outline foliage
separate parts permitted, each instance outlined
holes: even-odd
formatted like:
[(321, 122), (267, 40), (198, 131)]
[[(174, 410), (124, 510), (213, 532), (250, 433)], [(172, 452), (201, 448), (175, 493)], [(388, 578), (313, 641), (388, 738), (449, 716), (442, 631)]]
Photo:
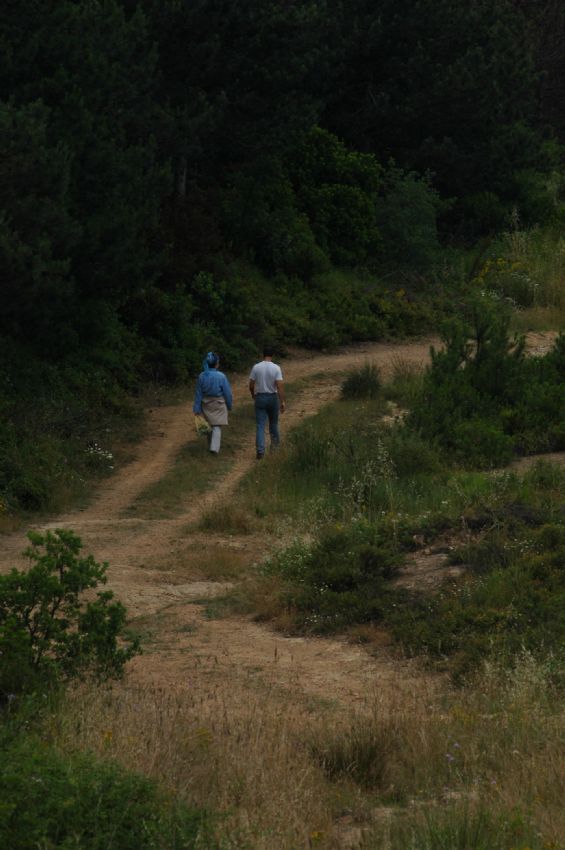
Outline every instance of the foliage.
[[(522, 478), (512, 473), (484, 474), (465, 472), (453, 465), (453, 455), (407, 424), (377, 424), (384, 411), (381, 400), (339, 401), (297, 430), (273, 471), (261, 470), (260, 485), (273, 493), (268, 506), (257, 516), (289, 514), (313, 540), (278, 553), (263, 570), (265, 603), (254, 602), (263, 617), (272, 618), (285, 630), (294, 628), (326, 632), (340, 630), (355, 623), (379, 622), (390, 629), (407, 650), (451, 659), (448, 663), (460, 678), (492, 653), (510, 664), (522, 647), (541, 655), (558, 653), (563, 636), (562, 540), (563, 519), (559, 501), (564, 479), (558, 468), (540, 464)], [(529, 433), (535, 440), (551, 431), (551, 398), (544, 385), (562, 386), (561, 338), (547, 356), (527, 358), (508, 349), (504, 323), (481, 326), (478, 369), (487, 405), (497, 398), (499, 376), (503, 388), (521, 380), (521, 369), (538, 380), (530, 392), (520, 383), (521, 398), (516, 400), (515, 435)], [(408, 594), (382, 576), (364, 572), (362, 547), (367, 544), (378, 549), (384, 545), (397, 565), (407, 553), (425, 546), (446, 554), (446, 567), (449, 562), (463, 566), (463, 577), (431, 592)], [(478, 425), (458, 447), (467, 462), (486, 450), (479, 429), (484, 420), (477, 419)], [(396, 377), (412, 383), (406, 396), (421, 405), (422, 381), (401, 362)], [(247, 511), (258, 510), (256, 472), (252, 489), (241, 494)], [(454, 390), (444, 416), (457, 406), (460, 368), (453, 367)], [(488, 359), (508, 358), (493, 376)], [(438, 398), (431, 393), (428, 403), (432, 408)], [(454, 351), (447, 348), (441, 366)], [(476, 393), (478, 406), (484, 394)]]
[[(337, 22), (345, 48), (341, 74), (323, 115), (327, 126), (357, 148), (373, 152), (382, 162), (392, 155), (401, 166), (435, 173), (435, 184), (446, 198), (462, 198), (478, 192), (489, 192), (498, 200), (505, 201), (515, 193), (514, 174), (518, 169), (542, 164), (540, 140), (532, 126), (535, 106), (536, 75), (532, 49), (525, 20), (513, 4), (504, 0), (466, 4), (460, 0), (427, 0), (417, 5), (387, 1), (375, 7), (362, 1), (343, 3), (344, 19)], [(472, 116), (467, 105), (473, 103)]]
[[(501, 663), (512, 664), (524, 649), (534, 657), (547, 658), (558, 681), (562, 674), (562, 651), (564, 636), (565, 586), (562, 566), (565, 555), (565, 530), (561, 508), (563, 473), (556, 467), (541, 463), (522, 478), (509, 474), (492, 482), (481, 498), (468, 507), (459, 519), (473, 534), (472, 538), (452, 550), (449, 560), (465, 567), (462, 576), (445, 583), (433, 594), (416, 593), (389, 612), (387, 620), (397, 638), (408, 650), (448, 659), (455, 678), (461, 680), (491, 657)], [(433, 540), (437, 532), (429, 528), (426, 539)], [(453, 517), (450, 526), (457, 534), (457, 518)]]
[(341, 393), (343, 399), (373, 399), (378, 397), (381, 391), (381, 382), (379, 372), (376, 366), (371, 363), (366, 363), (361, 367), (349, 373), (342, 385)]
[[(91, 490), (93, 481), (111, 473), (119, 455), (115, 457), (114, 446), (117, 441), (123, 447), (140, 433), (141, 404), (131, 395), (135, 382), (128, 367), (97, 358), (97, 363), (71, 362), (63, 367), (30, 355), (26, 348), (0, 342), (2, 364), (0, 368), (0, 407), (2, 414), (0, 425), (0, 496), (9, 512), (60, 510), (74, 500), (83, 499)], [(131, 358), (135, 364), (135, 353), (130, 350)]]
[(301, 629), (318, 633), (332, 632), (353, 623), (361, 623), (381, 619), (390, 600), (387, 582), (395, 575), (399, 557), (392, 544), (381, 537), (370, 526), (358, 524), (349, 528), (337, 527), (324, 533), (311, 548), (298, 544), (275, 557), (264, 566), (263, 573), (278, 573), (287, 583), (283, 592), (283, 604), (293, 612), (296, 624)]
[(10, 695), (33, 690), (43, 684), (54, 683), (89, 674), (104, 678), (120, 676), (127, 660), (139, 650), (136, 642), (126, 645), (120, 642), (124, 628), (126, 612), (122, 604), (113, 600), (113, 592), (98, 591), (95, 598), (84, 600), (83, 593), (105, 583), (107, 564), (97, 564), (92, 555), (80, 558), (81, 541), (72, 531), (61, 529), (43, 535), (33, 532), (28, 533), (31, 545), (25, 553), (30, 562), (28, 571), (13, 570), (0, 578), (0, 652), (2, 659), (0, 678), (0, 694), (4, 700)]
[(513, 306), (523, 310), (530, 308), (556, 308), (561, 311), (565, 310), (565, 289), (563, 285), (563, 267), (565, 259), (565, 245), (559, 227), (551, 226), (543, 229), (537, 228), (525, 229), (517, 219), (514, 227), (504, 232), (490, 247), (488, 254), (475, 274), (472, 283), (480, 290), (493, 293), (498, 297), (506, 300)]
[(150, 236), (156, 232), (159, 203), (167, 187), (167, 167), (156, 149), (154, 133), (146, 128), (159, 126), (159, 110), (155, 95), (155, 51), (149, 46), (146, 22), (142, 14), (127, 16), (117, 0), (106, 3), (68, 2), (38, 8), (32, 1), (5, 11), (0, 36), (6, 45), (0, 70), (1, 130), (6, 154), (1, 173), (3, 236), (1, 257), (3, 281), (0, 334), (25, 342), (48, 358), (59, 358), (102, 342), (111, 348), (116, 315), (133, 291), (155, 278), (157, 252), (150, 250)]
[(307, 217), (317, 242), (329, 258), (338, 265), (363, 265), (377, 257), (381, 250), (381, 235), (377, 227), (375, 203), (382, 170), (372, 156), (349, 151), (341, 141), (327, 131), (315, 126), (291, 152), (289, 171), (291, 180), (295, 188), (298, 207)]
[(508, 334), (509, 317), (480, 302), (473, 305), (469, 323), (453, 322), (444, 335), (445, 348), (440, 351), (432, 350), (432, 363), (424, 378), (421, 394), (416, 401), (407, 422), (429, 440), (438, 442), (455, 461), (481, 468), (506, 464), (515, 453), (527, 454), (532, 452), (557, 450), (565, 446), (565, 402), (562, 391), (565, 343), (562, 336), (558, 338), (552, 351), (543, 357), (525, 358), (523, 340), (510, 341)]
[(415, 172), (405, 172), (391, 163), (384, 173), (380, 192), (376, 207), (376, 218), (384, 245), (382, 253), (383, 260), (393, 268), (404, 268), (417, 269), (420, 274), (426, 272), (437, 263), (440, 251), (437, 222), (438, 216), (449, 208), (449, 204), (441, 199), (429, 178), (423, 178)]
[(84, 850), (100, 850), (111, 846), (119, 850), (171, 850), (200, 847), (206, 830), (204, 813), (189, 809), (165, 797), (150, 780), (127, 772), (111, 763), (96, 760), (89, 754), (66, 756), (33, 735), (16, 735), (12, 740), (8, 739), (6, 730), (0, 743), (0, 844), (11, 850), (27, 850), (32, 847), (80, 848)]
[[(26, 0), (7, 4), (0, 26), (0, 277), (1, 412), (6, 421), (0, 437), (0, 496), (13, 510), (54, 508), (80, 491), (85, 468), (79, 459), (91, 440), (109, 450), (96, 428), (83, 440), (92, 383), (98, 386), (102, 421), (118, 394), (137, 392), (141, 381), (184, 381), (195, 372), (204, 349), (219, 348), (226, 366), (237, 368), (253, 359), (265, 340), (325, 348), (353, 340), (419, 333), (433, 327), (439, 310), (452, 310), (455, 284), (436, 284), (445, 241), (501, 227), (516, 204), (525, 223), (562, 217), (560, 147), (549, 131), (542, 143), (536, 124), (535, 95), (548, 87), (534, 72), (533, 57), (549, 39), (541, 17), (527, 0), (465, 3), (460, 0), (423, 1), (415, 8), (385, 0), (376, 10), (364, 1), (226, 4), (217, 0), (65, 1), (55, 5)], [(487, 275), (487, 285), (520, 303), (550, 301), (540, 296), (544, 273), (532, 273), (529, 262), (519, 275)], [(58, 410), (62, 429), (37, 428), (20, 415), (25, 401), (35, 396), (50, 371), (39, 397)], [(483, 435), (484, 452), (507, 453), (507, 442), (489, 425)], [(62, 444), (74, 424), (81, 432), (68, 453)], [(561, 286), (557, 267), (551, 290)]]

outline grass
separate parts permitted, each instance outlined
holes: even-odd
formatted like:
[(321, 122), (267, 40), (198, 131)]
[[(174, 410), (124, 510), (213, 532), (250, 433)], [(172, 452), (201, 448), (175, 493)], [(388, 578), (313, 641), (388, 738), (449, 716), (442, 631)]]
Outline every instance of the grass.
[[(213, 488), (215, 481), (220, 480), (229, 472), (242, 443), (249, 435), (253, 418), (253, 410), (251, 405), (245, 404), (230, 414), (230, 425), (222, 429), (222, 447), (218, 456), (213, 458), (207, 450), (205, 438), (199, 438), (186, 443), (168, 472), (159, 480), (142, 492), (127, 510), (127, 515), (144, 518), (172, 518), (186, 509), (186, 499), (191, 496), (195, 497)], [(190, 429), (194, 430), (191, 421), (187, 423), (187, 434)]]
[(559, 228), (550, 227), (543, 229), (521, 230), (517, 229), (507, 232), (492, 246), (489, 257), (478, 272), (475, 283), (483, 289), (489, 290), (508, 300), (517, 307), (513, 322), (515, 329), (519, 331), (561, 329), (565, 326), (565, 241)]
[(198, 544), (191, 544), (179, 554), (171, 566), (175, 579), (189, 578), (194, 580), (225, 581), (240, 579), (245, 575), (255, 554), (247, 549), (237, 549), (217, 544), (211, 543), (206, 545)]
[(512, 315), (511, 326), (512, 330), (521, 333), (526, 333), (530, 331), (540, 332), (554, 330), (562, 330), (565, 326), (565, 309), (558, 307), (534, 307), (525, 309), (513, 311)]
[(386, 398), (405, 408), (409, 408), (412, 404), (421, 388), (424, 371), (423, 366), (418, 366), (397, 355), (392, 361), (392, 367), (391, 376), (384, 389), (384, 394)]
[(245, 510), (243, 510), (236, 505), (228, 505), (224, 506), (219, 506), (208, 511), (202, 518), (199, 524), (199, 528), (204, 531), (229, 534), (237, 534), (244, 535), (249, 534), (254, 530), (253, 519)]
[[(225, 850), (341, 850), (354, 842), (369, 850), (559, 850), (565, 829), (561, 748), (565, 729), (558, 655), (519, 649), (509, 667), (496, 652), (480, 668), (462, 670), (457, 690), (443, 673), (393, 656), (383, 637), (383, 625), (369, 621), (346, 631), (350, 641), (365, 642), (383, 663), (382, 673), (360, 701), (347, 694), (347, 676), (326, 681), (325, 699), (311, 699), (318, 689), (300, 668), (274, 656), (270, 663), (235, 664), (206, 652), (206, 623), (198, 624), (198, 651), (182, 654), (183, 679), (174, 688), (148, 685), (142, 669), (111, 688), (82, 685), (70, 693), (59, 711), (42, 717), (41, 739), (71, 760), (86, 751), (93, 763), (109, 763), (150, 779), (159, 793), (194, 812), (212, 811), (212, 836), (205, 838)], [(397, 555), (445, 537), (454, 544), (452, 559), (471, 567), (465, 584), (508, 572), (519, 545), (532, 540), (536, 555), (561, 545), (563, 475), (543, 463), (522, 476), (509, 472), (490, 474), (446, 469), (434, 449), (379, 421), (387, 405), (380, 399), (359, 402), (341, 401), (299, 428), (281, 452), (254, 467), (227, 508), (220, 506), (205, 517), (204, 531), (241, 535), (257, 529), (263, 541), (288, 542), (289, 528), (297, 541), (256, 570), (250, 570), (251, 548), (244, 539), (209, 545), (190, 544), (168, 563), (175, 580), (198, 578), (240, 581), (230, 596), (210, 601), (209, 615), (223, 616), (237, 610), (274, 623), (286, 633), (296, 628), (297, 592), (360, 588), (367, 603), (370, 579), (379, 568), (388, 582), (396, 565), (385, 544)], [(159, 619), (169, 624), (169, 609), (134, 624), (140, 630), (149, 625), (154, 672), (173, 657), (175, 643), (158, 641)], [(479, 617), (497, 596), (485, 583)], [(415, 610), (407, 608), (406, 626), (413, 634), (418, 626)], [(413, 378), (401, 363), (395, 374), (399, 385)], [(496, 649), (496, 631), (487, 624), (486, 637)], [(180, 623), (174, 642), (192, 630)], [(411, 390), (398, 389), (397, 401), (410, 398)], [(389, 591), (379, 583), (377, 595), (381, 603)], [(446, 608), (442, 629), (454, 625)], [(546, 577), (538, 575), (540, 590), (548, 589)], [(231, 625), (221, 624), (228, 644)], [(532, 614), (546, 610), (536, 602)], [(443, 603), (450, 594), (440, 587)]]
[[(293, 850), (297, 847), (337, 848), (343, 810), (365, 830), (365, 848), (406, 847), (422, 850), (541, 848), (557, 847), (565, 829), (561, 792), (564, 772), (559, 748), (565, 728), (562, 701), (552, 686), (550, 671), (525, 653), (511, 673), (493, 665), (461, 691), (450, 690), (441, 682), (419, 677), (401, 687), (399, 679), (386, 680), (355, 709), (345, 712), (327, 702), (314, 705), (296, 693), (287, 693), (259, 673), (244, 677), (236, 670), (212, 676), (190, 688), (167, 692), (150, 686), (119, 685), (111, 689), (80, 689), (70, 696), (62, 712), (49, 720), (45, 732), (62, 752), (86, 750), (150, 777), (193, 807), (205, 807), (220, 814), (215, 836), (231, 848)], [(385, 806), (388, 814), (385, 828), (378, 812)], [(479, 843), (464, 843), (473, 834)]]
[[(300, 516), (307, 521), (305, 514), (309, 502), (321, 493), (327, 483), (337, 484), (344, 470), (350, 478), (356, 458), (357, 429), (365, 435), (374, 435), (374, 426), (386, 408), (385, 402), (379, 399), (361, 402), (355, 401), (342, 402), (339, 406), (329, 405), (319, 414), (313, 417), (289, 435), (282, 449), (260, 467), (256, 467), (239, 485), (236, 496), (238, 506), (262, 523), (264, 530), (273, 531), (283, 516), (295, 518)], [(340, 439), (340, 428), (346, 432), (346, 439)]]
[[(551, 547), (535, 529), (541, 525), (563, 527), (560, 511), (563, 476), (556, 468), (542, 464), (523, 475), (468, 471), (447, 465), (437, 448), (403, 425), (382, 423), (385, 401), (381, 398), (367, 401), (340, 400), (293, 432), (284, 450), (243, 480), (235, 501), (205, 519), (207, 529), (246, 533), (251, 524), (261, 533), (289, 540), (288, 529), (297, 538), (256, 569), (244, 584), (208, 606), (210, 616), (250, 613), (287, 633), (326, 633), (372, 625), (386, 626), (407, 651), (439, 657), (452, 655), (451, 670), (459, 678), (496, 652), (510, 661), (521, 646), (551, 652), (559, 641), (563, 594)], [(409, 551), (438, 542), (454, 551), (450, 561), (464, 565), (464, 577), (433, 596), (411, 594), (391, 584), (392, 575), (377, 573), (388, 558), (400, 562)], [(400, 361), (383, 393), (406, 403), (418, 393), (420, 376)], [(538, 579), (548, 587), (540, 592)]]
[(203, 691), (194, 694), (189, 690), (168, 693), (150, 688), (125, 688), (93, 694), (89, 692), (76, 693), (59, 719), (53, 732), (60, 746), (69, 750), (85, 748), (118, 761), (130, 769), (153, 777), (163, 788), (173, 790), (176, 796), (220, 813), (220, 836), (230, 848), (266, 850), (307, 846), (308, 837), (314, 830), (328, 835), (332, 832), (331, 792), (322, 772), (305, 751), (301, 735), (307, 726), (307, 714), (268, 687), (253, 684), (254, 676), (242, 683), (232, 675), (227, 682), (216, 681)]
[(374, 399), (380, 397), (381, 387), (381, 381), (379, 371), (375, 364), (367, 362), (362, 366), (349, 372), (342, 384), (341, 394), (343, 399)]

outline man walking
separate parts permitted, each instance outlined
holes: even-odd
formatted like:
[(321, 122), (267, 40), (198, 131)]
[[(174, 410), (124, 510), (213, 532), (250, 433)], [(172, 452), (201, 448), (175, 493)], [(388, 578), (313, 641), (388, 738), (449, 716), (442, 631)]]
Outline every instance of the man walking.
[(273, 348), (265, 347), (263, 353), (263, 360), (254, 365), (250, 373), (249, 384), (250, 393), (255, 403), (256, 427), (256, 443), (257, 459), (262, 459), (265, 452), (265, 426), (268, 419), (271, 444), (271, 449), (278, 447), (280, 440), (278, 421), (279, 414), (285, 411), (285, 401), (282, 371), (278, 365), (273, 362)]

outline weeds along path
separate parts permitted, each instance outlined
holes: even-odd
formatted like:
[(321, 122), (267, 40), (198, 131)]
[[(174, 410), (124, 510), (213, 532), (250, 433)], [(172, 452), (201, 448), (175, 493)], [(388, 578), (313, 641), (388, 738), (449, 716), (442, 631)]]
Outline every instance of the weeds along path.
[[(108, 585), (127, 606), (131, 619), (146, 639), (147, 651), (132, 663), (133, 678), (167, 688), (198, 687), (205, 694), (211, 687), (237, 691), (262, 684), (316, 700), (331, 699), (344, 707), (359, 705), (376, 686), (385, 690), (414, 685), (414, 672), (389, 658), (385, 648), (378, 658), (369, 657), (364, 650), (340, 640), (285, 638), (244, 618), (209, 620), (203, 614), (202, 601), (224, 592), (227, 584), (202, 579), (195, 564), (205, 551), (228, 551), (247, 564), (267, 553), (270, 543), (260, 537), (223, 537), (198, 531), (197, 524), (210, 507), (226, 501), (255, 462), (253, 419), (237, 446), (231, 468), (205, 494), (181, 494), (173, 518), (128, 516), (124, 514), (147, 487), (159, 481), (173, 468), (180, 449), (197, 439), (192, 425), (192, 398), (179, 405), (154, 409), (149, 413), (149, 436), (138, 446), (136, 458), (103, 484), (91, 506), (52, 519), (39, 528), (71, 528), (82, 538), (85, 551), (110, 564)], [(283, 435), (339, 395), (343, 372), (370, 360), (378, 366), (385, 377), (397, 361), (426, 364), (432, 339), (415, 342), (357, 345), (329, 355), (295, 352), (283, 365), (286, 383), (295, 386), (288, 394), (288, 409), (282, 418)], [(0, 572), (22, 564), (21, 553), (27, 544), (24, 531), (0, 539)], [(247, 375), (231, 375), (235, 406), (248, 401)], [(552, 338), (539, 334), (531, 341), (534, 352), (541, 353), (550, 346)]]
[[(174, 464), (179, 452), (186, 444), (197, 440), (193, 425), (192, 398), (184, 403), (150, 410), (148, 436), (137, 448), (135, 459), (102, 484), (96, 497), (88, 507), (67, 513), (36, 526), (40, 530), (69, 527), (82, 537), (85, 548), (93, 552), (97, 560), (107, 560), (111, 566), (109, 576), (112, 587), (119, 591), (124, 602), (140, 613), (147, 611), (145, 604), (136, 605), (137, 589), (147, 581), (148, 575), (142, 568), (151, 556), (166, 557), (180, 536), (186, 542), (186, 528), (196, 524), (209, 508), (229, 496), (245, 473), (256, 463), (254, 454), (254, 422), (250, 419), (246, 437), (237, 448), (232, 468), (209, 492), (195, 496), (191, 494), (175, 513), (174, 519), (123, 516), (126, 510), (144, 490), (164, 477)], [(356, 346), (331, 355), (297, 352), (283, 364), (286, 384), (291, 384), (313, 375), (314, 381), (289, 394), (287, 410), (281, 419), (283, 435), (307, 417), (317, 413), (322, 406), (338, 397), (342, 372), (369, 360), (379, 365), (385, 375), (397, 358), (420, 364), (428, 359), (430, 340), (407, 344), (371, 344)], [(21, 563), (21, 552), (26, 547), (25, 530), (0, 538), (0, 572)], [(230, 375), (236, 405), (248, 400), (247, 375)]]

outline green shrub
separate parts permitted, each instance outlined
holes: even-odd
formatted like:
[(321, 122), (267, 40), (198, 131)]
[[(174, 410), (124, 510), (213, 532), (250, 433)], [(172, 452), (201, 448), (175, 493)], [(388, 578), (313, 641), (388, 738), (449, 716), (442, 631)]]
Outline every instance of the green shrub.
[(381, 620), (393, 596), (387, 584), (395, 576), (400, 557), (391, 542), (380, 538), (371, 526), (359, 523), (347, 529), (337, 528), (326, 531), (312, 547), (297, 545), (280, 553), (265, 565), (264, 572), (280, 575), (286, 583), (283, 593), (285, 605), (293, 615), (297, 626), (302, 630), (318, 633), (333, 632), (351, 624)]
[(494, 422), (478, 418), (471, 418), (468, 420), (455, 423), (450, 437), (453, 445), (453, 458), (462, 464), (481, 469), (506, 466), (513, 458), (514, 442), (512, 437), (504, 433), (501, 426)]
[(565, 641), (565, 534), (562, 520), (533, 529), (523, 526), (485, 538), (482, 542), (456, 551), (455, 560), (469, 564), (477, 578), (464, 577), (445, 586), (440, 593), (433, 596), (414, 596), (409, 603), (403, 603), (389, 613), (388, 620), (398, 639), (409, 649), (438, 656), (451, 656), (453, 670), (457, 678), (464, 677), (492, 655), (509, 664), (524, 649), (538, 655), (561, 655)]
[(486, 302), (473, 305), (470, 325), (454, 322), (444, 336), (445, 350), (432, 352), (432, 363), (424, 377), (422, 390), (416, 398), (407, 422), (429, 440), (435, 441), (458, 463), (483, 468), (506, 465), (514, 454), (558, 450), (565, 445), (565, 395), (562, 390), (565, 371), (565, 342), (563, 336), (558, 338), (552, 351), (542, 358), (525, 358), (523, 340), (511, 341), (508, 335), (508, 315), (498, 314)]
[(123, 770), (115, 765), (98, 761), (88, 754), (65, 756), (46, 744), (44, 740), (27, 735), (10, 740), (0, 741), (0, 846), (14, 850), (31, 850), (35, 848), (60, 848), (66, 850), (182, 850), (210, 845), (201, 843), (206, 831), (204, 813), (191, 810), (166, 798), (151, 781)]
[(399, 478), (404, 478), (409, 476), (438, 473), (444, 469), (444, 463), (437, 448), (418, 434), (405, 427), (396, 427), (383, 436), (383, 444), (390, 457), (393, 469)]
[(442, 202), (438, 193), (431, 188), (427, 179), (412, 172), (405, 172), (394, 166), (389, 166), (383, 176), (382, 186), (376, 206), (376, 220), (383, 237), (384, 245), (383, 253), (385, 261), (403, 267), (409, 267), (421, 273), (429, 268), (438, 258), (440, 250), (437, 225), (438, 214), (447, 208), (446, 202)]
[(365, 363), (364, 365), (350, 372), (342, 384), (341, 391), (342, 398), (347, 399), (374, 399), (380, 396), (381, 390), (381, 381), (379, 371), (375, 364), (371, 363)]
[(312, 127), (288, 157), (288, 172), (295, 187), (297, 208), (306, 215), (318, 246), (338, 265), (362, 265), (376, 258), (381, 248), (381, 237), (375, 217), (376, 192), (380, 182), (381, 168), (373, 156), (349, 150), (336, 136), (319, 127)]
[(28, 536), (32, 544), (25, 553), (32, 564), (27, 571), (12, 570), (9, 574), (0, 576), (0, 654), (2, 661), (0, 672), (0, 699), (19, 693), (33, 690), (48, 683), (52, 684), (86, 674), (92, 674), (103, 678), (121, 676), (126, 661), (138, 650), (137, 644), (124, 645), (119, 642), (125, 623), (126, 611), (122, 604), (113, 600), (113, 592), (105, 591), (86, 601), (81, 595), (88, 590), (93, 590), (106, 581), (106, 564), (97, 564), (92, 555), (80, 557), (81, 541), (73, 532), (61, 529), (44, 535), (30, 532)]

